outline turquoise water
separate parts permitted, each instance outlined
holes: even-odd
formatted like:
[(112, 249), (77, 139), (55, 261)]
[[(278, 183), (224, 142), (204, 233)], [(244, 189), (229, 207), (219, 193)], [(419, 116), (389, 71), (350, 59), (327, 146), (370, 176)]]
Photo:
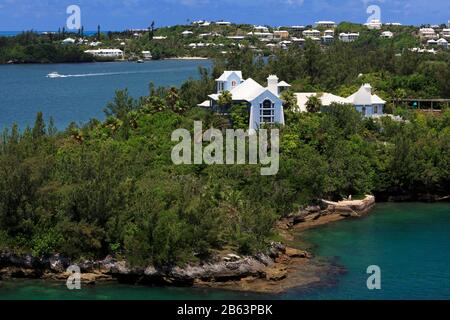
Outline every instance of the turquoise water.
[[(210, 290), (182, 288), (153, 288), (113, 284), (85, 287), (80, 292), (69, 292), (62, 283), (46, 283), (39, 281), (21, 281), (6, 282), (0, 285), (0, 299), (170, 299), (325, 299), (450, 299), (450, 204), (430, 204), (412, 203), (410, 204), (378, 204), (373, 212), (363, 219), (342, 221), (309, 231), (302, 235), (300, 240), (311, 243), (314, 254), (324, 257), (331, 263), (345, 268), (346, 273), (326, 277), (326, 281), (319, 286), (293, 290), (278, 296), (248, 294)], [(381, 279), (382, 289), (378, 291), (369, 291), (366, 285), (367, 275), (366, 270), (369, 265), (378, 265), (381, 269)]]
[[(127, 62), (72, 64), (35, 65), (0, 65), (0, 129), (11, 126), (15, 122), (22, 128), (33, 124), (37, 112), (42, 111), (47, 119), (52, 115), (58, 128), (63, 129), (73, 121), (83, 124), (93, 118), (104, 119), (103, 109), (114, 96), (115, 90), (128, 88), (131, 94), (135, 97), (147, 95), (150, 82), (154, 82), (156, 86), (179, 86), (190, 77), (198, 78), (198, 66), (210, 67), (212, 62), (205, 60), (193, 60), (189, 61), (179, 60), (168, 60), (164, 61), (153, 61), (142, 64)], [(50, 79), (45, 76), (55, 71), (68, 77)]]

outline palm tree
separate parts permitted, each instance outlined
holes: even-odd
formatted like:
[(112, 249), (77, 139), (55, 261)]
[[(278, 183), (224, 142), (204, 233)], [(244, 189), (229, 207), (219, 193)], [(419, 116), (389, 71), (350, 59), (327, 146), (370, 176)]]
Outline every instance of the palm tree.
[(220, 95), (218, 99), (218, 104), (221, 108), (222, 110), (226, 109), (230, 107), (233, 101), (232, 98), (232, 94), (228, 91), (223, 91)]
[(297, 107), (297, 100), (293, 92), (289, 90), (283, 92), (280, 97), (281, 97), (285, 111), (295, 111)]
[(306, 107), (307, 111), (311, 113), (315, 113), (320, 112), (320, 111), (322, 107), (322, 103), (319, 97), (315, 95), (309, 97), (307, 103), (306, 102)]

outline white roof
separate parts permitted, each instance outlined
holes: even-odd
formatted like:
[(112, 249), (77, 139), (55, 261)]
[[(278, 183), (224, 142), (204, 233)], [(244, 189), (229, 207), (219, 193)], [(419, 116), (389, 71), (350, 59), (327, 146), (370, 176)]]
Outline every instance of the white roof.
[(206, 107), (211, 107), (211, 103), (210, 100), (207, 100), (205, 101), (202, 103), (197, 105), (200, 107), (203, 107), (208, 108)]
[(284, 81), (282, 81), (278, 83), (278, 87), (291, 87), (291, 85)]
[(97, 49), (95, 50), (87, 50), (84, 52), (93, 53), (123, 53), (123, 51), (119, 49)]
[(372, 94), (372, 87), (368, 84), (364, 84), (357, 92), (347, 98), (350, 104), (351, 103), (355, 105), (364, 105), (381, 104), (385, 104), (386, 102), (378, 96), (374, 94)]
[(297, 100), (298, 111), (302, 112), (306, 112), (307, 111), (306, 106), (306, 104), (308, 100), (311, 96), (316, 96), (320, 95), (319, 99), (320, 99), (323, 106), (329, 106), (333, 103), (335, 103), (346, 104), (350, 102), (345, 98), (334, 95), (330, 93), (321, 93), (323, 94), (315, 93), (295, 93)]
[(263, 87), (253, 79), (249, 78), (241, 84), (230, 91), (233, 97), (233, 100), (239, 101), (243, 100), (244, 101), (251, 101), (257, 97), (261, 94), (267, 89)]
[(442, 38), (438, 40), (437, 39), (437, 43), (444, 44), (448, 44), (448, 41), (446, 39)]
[[(252, 101), (268, 89), (263, 87), (253, 79), (249, 78), (239, 85), (232, 90), (230, 92), (234, 101)], [(208, 96), (214, 100), (218, 100), (220, 94), (213, 94)]]
[(335, 22), (333, 21), (320, 21), (316, 22), (316, 24), (335, 24)]
[(241, 79), (243, 79), (242, 75), (242, 71), (226, 71), (215, 81), (227, 81), (231, 74), (232, 75), (234, 73)]
[(318, 30), (313, 29), (309, 30), (306, 30), (303, 32), (304, 34), (309, 33), (320, 33), (320, 31)]

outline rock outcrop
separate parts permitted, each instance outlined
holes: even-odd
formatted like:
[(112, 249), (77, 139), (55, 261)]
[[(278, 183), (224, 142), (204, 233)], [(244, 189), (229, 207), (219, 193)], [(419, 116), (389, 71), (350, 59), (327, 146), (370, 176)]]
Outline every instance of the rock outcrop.
[[(101, 281), (117, 280), (124, 283), (139, 284), (190, 286), (200, 282), (218, 283), (232, 281), (239, 281), (243, 279), (266, 279), (272, 281), (278, 281), (287, 277), (286, 267), (277, 262), (281, 257), (285, 259), (296, 258), (307, 259), (311, 257), (307, 252), (289, 248), (279, 243), (272, 243), (265, 254), (261, 253), (254, 256), (241, 257), (231, 253), (222, 257), (217, 256), (209, 261), (196, 265), (188, 265), (184, 267), (173, 266), (161, 267), (150, 266), (144, 267), (132, 267), (126, 262), (110, 256), (100, 261), (86, 261), (74, 264), (80, 268), (82, 282), (86, 284), (94, 284)], [(7, 251), (0, 252), (0, 278), (16, 277), (55, 280), (66, 280), (71, 274), (66, 272), (68, 267), (73, 264), (70, 260), (60, 255), (56, 255), (46, 258), (36, 258), (29, 255), (20, 256)]]

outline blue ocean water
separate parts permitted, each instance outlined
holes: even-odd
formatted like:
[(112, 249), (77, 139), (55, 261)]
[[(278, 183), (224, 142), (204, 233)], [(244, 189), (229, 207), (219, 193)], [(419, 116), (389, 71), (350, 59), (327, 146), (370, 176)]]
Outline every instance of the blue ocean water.
[[(0, 31), (0, 37), (4, 36), (5, 37), (12, 37), (20, 34), (24, 32), (22, 31)], [(90, 36), (98, 34), (97, 33), (97, 31), (84, 31), (84, 35), (86, 36)], [(45, 31), (33, 31), (39, 34), (41, 34), (45, 33)], [(56, 31), (48, 31), (51, 32), (58, 32)], [(101, 32), (104, 34), (105, 34), (105, 32)], [(78, 31), (74, 32), (77, 33)]]
[[(211, 64), (210, 60), (166, 60), (164, 61), (152, 61), (141, 64), (126, 62), (38, 65), (0, 65), (0, 129), (11, 126), (15, 122), (22, 128), (33, 124), (37, 112), (42, 111), (47, 119), (52, 115), (58, 128), (63, 129), (71, 122), (84, 123), (93, 118), (104, 119), (103, 109), (114, 96), (115, 90), (128, 88), (130, 93), (136, 98), (148, 94), (149, 83), (153, 81), (156, 86), (179, 86), (189, 78), (199, 78), (198, 68), (201, 66), (210, 68)], [(67, 77), (50, 79), (45, 76), (54, 71)]]
[[(313, 244), (312, 251), (319, 256), (327, 258), (345, 267), (346, 273), (336, 279), (336, 285), (306, 293), (292, 292), (288, 296), (293, 298), (320, 299), (450, 299), (450, 203), (435, 204), (415, 203), (384, 203), (377, 205), (375, 209), (369, 216), (362, 219), (342, 221), (309, 231), (301, 237)], [(379, 266), (381, 270), (381, 290), (368, 290), (366, 282), (369, 276), (367, 269), (371, 265)]]
[[(103, 300), (126, 299), (158, 300), (173, 299), (286, 299), (295, 300), (388, 299), (392, 300), (405, 299), (450, 299), (450, 203), (438, 204), (406, 203), (404, 204), (378, 204), (370, 215), (361, 219), (343, 221), (308, 231), (299, 236), (299, 243), (310, 242), (312, 251), (321, 259), (340, 266), (346, 270), (344, 274), (320, 275), (326, 281), (318, 286), (293, 290), (281, 295), (263, 295), (188, 288), (158, 288), (112, 284), (84, 287), (81, 291), (73, 292), (66, 289), (64, 283), (50, 283), (39, 281), (16, 280), (0, 283), (0, 299), (98, 299)], [(365, 284), (368, 278), (367, 267), (375, 264), (381, 268), (381, 290), (370, 291)]]

